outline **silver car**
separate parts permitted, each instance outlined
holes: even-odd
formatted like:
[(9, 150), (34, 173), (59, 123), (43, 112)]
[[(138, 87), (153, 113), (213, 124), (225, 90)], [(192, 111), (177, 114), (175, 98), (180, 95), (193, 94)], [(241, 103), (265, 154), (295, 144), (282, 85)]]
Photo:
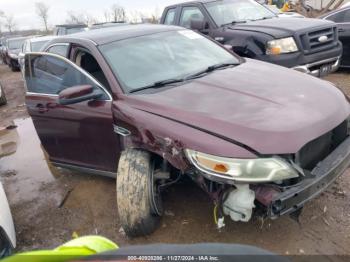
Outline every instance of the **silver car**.
[(16, 247), (16, 239), (15, 230), (12, 217), (8, 203), (2, 184), (0, 182), (0, 238), (0, 259), (11, 254), (12, 250)]
[(24, 72), (24, 58), (26, 53), (31, 52), (39, 52), (44, 45), (51, 40), (57, 37), (58, 36), (42, 36), (40, 37), (34, 37), (26, 40), (23, 45), (21, 51), (18, 56), (18, 61), (21, 71)]

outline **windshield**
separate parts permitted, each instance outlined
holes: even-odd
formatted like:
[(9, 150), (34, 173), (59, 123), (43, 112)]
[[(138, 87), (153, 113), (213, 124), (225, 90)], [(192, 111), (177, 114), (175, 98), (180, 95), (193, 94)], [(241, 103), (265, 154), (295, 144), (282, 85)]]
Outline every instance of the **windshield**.
[(81, 32), (86, 31), (86, 28), (84, 27), (78, 27), (76, 28), (70, 28), (66, 30), (66, 34), (72, 34)]
[(49, 41), (47, 40), (42, 40), (44, 41), (32, 42), (31, 45), (31, 50), (32, 52), (36, 52), (40, 51), (44, 44), (45, 44)]
[(205, 5), (208, 11), (218, 26), (220, 26), (236, 22), (242, 22), (269, 18), (276, 17), (274, 13), (265, 7), (253, 0), (226, 0), (222, 1), (218, 1), (206, 3)]
[(151, 85), (156, 82), (171, 79), (177, 79), (185, 77), (205, 69), (211, 66), (223, 63), (239, 63), (238, 59), (226, 50), (201, 35), (189, 30), (180, 30), (160, 33), (123, 40), (107, 44), (100, 47), (101, 51), (121, 83), (123, 87), (124, 91), (128, 92), (146, 86)]
[(15, 40), (8, 40), (8, 48), (11, 49), (21, 49), (23, 44), (26, 39), (17, 39)]

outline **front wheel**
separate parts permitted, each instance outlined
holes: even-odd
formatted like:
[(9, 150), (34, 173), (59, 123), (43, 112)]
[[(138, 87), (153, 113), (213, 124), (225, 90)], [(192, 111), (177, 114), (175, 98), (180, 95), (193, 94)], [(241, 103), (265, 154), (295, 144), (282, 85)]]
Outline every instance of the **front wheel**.
[(145, 151), (134, 149), (126, 149), (121, 155), (119, 162), (118, 169), (116, 186), (117, 196), (117, 203), (120, 222), (126, 234), (131, 237), (143, 236), (148, 235), (155, 231), (159, 224), (162, 213), (161, 200), (156, 188), (155, 181), (153, 177), (154, 166), (150, 154)]

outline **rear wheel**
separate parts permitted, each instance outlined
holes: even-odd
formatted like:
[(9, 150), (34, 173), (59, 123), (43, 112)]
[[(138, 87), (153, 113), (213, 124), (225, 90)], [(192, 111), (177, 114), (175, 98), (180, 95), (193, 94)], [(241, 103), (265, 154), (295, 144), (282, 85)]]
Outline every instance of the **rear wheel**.
[(1, 92), (0, 93), (0, 106), (3, 105), (5, 105), (7, 103), (7, 99), (6, 99), (4, 91), (2, 86), (0, 85)]
[(160, 195), (157, 189), (153, 175), (154, 165), (149, 152), (133, 149), (127, 149), (122, 153), (119, 161), (116, 186), (117, 196), (117, 202), (120, 221), (125, 232), (129, 237), (144, 236), (150, 234), (155, 231), (158, 226), (163, 212), (161, 202)]

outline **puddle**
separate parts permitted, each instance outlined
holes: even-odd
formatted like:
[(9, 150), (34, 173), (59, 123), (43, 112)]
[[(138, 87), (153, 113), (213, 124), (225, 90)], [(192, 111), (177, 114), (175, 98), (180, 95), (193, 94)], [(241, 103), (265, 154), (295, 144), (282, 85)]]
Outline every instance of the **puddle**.
[(15, 120), (12, 126), (14, 128), (0, 130), (0, 179), (6, 183), (6, 191), (11, 195), (12, 203), (17, 203), (22, 200), (31, 201), (38, 195), (38, 192), (43, 185), (54, 181), (56, 177), (60, 175), (59, 169), (53, 167), (47, 162), (45, 154), (41, 147), (41, 144), (34, 127), (31, 118), (28, 118), (20, 120)]

